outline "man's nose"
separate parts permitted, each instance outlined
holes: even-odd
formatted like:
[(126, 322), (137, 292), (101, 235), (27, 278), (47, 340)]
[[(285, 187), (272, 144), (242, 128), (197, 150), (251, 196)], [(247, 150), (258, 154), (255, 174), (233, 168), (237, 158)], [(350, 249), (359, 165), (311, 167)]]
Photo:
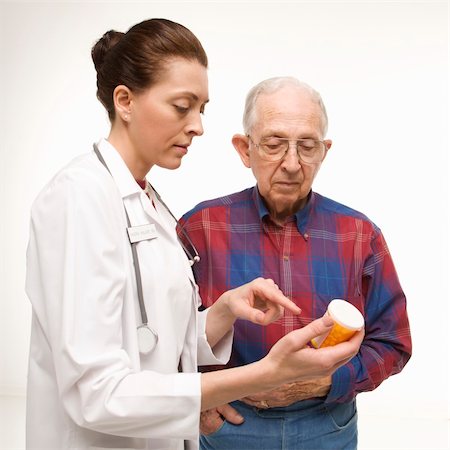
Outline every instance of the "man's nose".
[(282, 160), (282, 167), (289, 172), (293, 172), (298, 171), (301, 167), (300, 161), (297, 149), (297, 142), (290, 142), (289, 147), (287, 151)]

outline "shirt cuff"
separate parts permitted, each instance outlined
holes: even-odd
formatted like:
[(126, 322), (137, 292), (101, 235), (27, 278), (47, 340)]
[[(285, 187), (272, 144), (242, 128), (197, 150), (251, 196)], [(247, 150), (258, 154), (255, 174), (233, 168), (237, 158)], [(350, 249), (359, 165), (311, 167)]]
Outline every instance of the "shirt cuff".
[(331, 388), (327, 396), (326, 395), (325, 403), (340, 403), (350, 401), (353, 397), (353, 390), (352, 386), (354, 381), (351, 379), (353, 378), (352, 374), (353, 372), (348, 365), (344, 365), (335, 371), (332, 376), (332, 381)]
[(216, 344), (212, 350), (206, 338), (206, 320), (209, 310), (207, 309), (197, 314), (198, 326), (198, 365), (212, 365), (219, 364), (224, 365), (229, 361), (231, 354), (234, 332), (234, 328), (231, 328)]

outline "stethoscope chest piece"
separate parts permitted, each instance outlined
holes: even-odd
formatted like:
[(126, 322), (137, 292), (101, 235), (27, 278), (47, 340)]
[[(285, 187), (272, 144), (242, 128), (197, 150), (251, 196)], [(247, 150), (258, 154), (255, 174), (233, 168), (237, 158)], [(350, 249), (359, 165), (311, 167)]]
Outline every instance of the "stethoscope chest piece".
[(139, 352), (142, 354), (148, 354), (155, 348), (158, 341), (158, 336), (156, 332), (147, 325), (144, 324), (137, 327), (137, 333)]

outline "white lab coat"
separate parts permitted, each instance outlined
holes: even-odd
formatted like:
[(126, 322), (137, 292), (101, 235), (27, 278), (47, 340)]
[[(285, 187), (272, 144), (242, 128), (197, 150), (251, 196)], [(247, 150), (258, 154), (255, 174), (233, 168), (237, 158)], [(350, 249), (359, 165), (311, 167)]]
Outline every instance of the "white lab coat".
[[(205, 335), (206, 312), (198, 313), (199, 297), (187, 259), (177, 240), (174, 221), (156, 199), (156, 210), (134, 179), (118, 153), (106, 140), (101, 140), (99, 149), (111, 172), (111, 176), (93, 152), (77, 158), (59, 172), (43, 190), (33, 204), (27, 259), (26, 291), (33, 307), (27, 397), (27, 449), (182, 449), (186, 439), (188, 448), (197, 448), (201, 394), (197, 364), (225, 364), (230, 356), (232, 330), (211, 350)], [(147, 356), (139, 354), (136, 329), (141, 322), (131, 250), (127, 235), (124, 204), (133, 226), (155, 223), (157, 237), (137, 244), (146, 308), (150, 325), (158, 332), (159, 342), (153, 352)], [(183, 373), (177, 373), (180, 361)]]

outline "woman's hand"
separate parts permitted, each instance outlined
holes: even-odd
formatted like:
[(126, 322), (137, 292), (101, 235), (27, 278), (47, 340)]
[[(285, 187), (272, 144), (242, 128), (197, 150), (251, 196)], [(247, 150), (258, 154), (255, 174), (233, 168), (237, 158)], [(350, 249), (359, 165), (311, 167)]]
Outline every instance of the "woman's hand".
[(364, 336), (364, 330), (359, 331), (349, 340), (334, 346), (316, 349), (311, 347), (304, 347), (315, 337), (327, 333), (334, 323), (331, 318), (325, 316), (312, 322), (308, 325), (300, 329), (292, 331), (276, 342), (266, 357), (260, 361), (268, 371), (268, 377), (274, 382), (273, 387), (285, 383), (324, 377), (331, 375), (335, 370), (352, 359), (358, 352)]
[(271, 349), (267, 356), (260, 361), (263, 365), (262, 373), (273, 382), (273, 389), (280, 384), (325, 377), (330, 375), (337, 369), (351, 360), (358, 352), (364, 336), (364, 330), (359, 331), (349, 340), (333, 346), (316, 349), (305, 345), (310, 342), (312, 338), (327, 333), (333, 325), (333, 321), (330, 317), (324, 316), (297, 330), (292, 331), (280, 339)]
[[(210, 409), (239, 398), (248, 397), (253, 397), (264, 391), (270, 391), (286, 383), (293, 383), (297, 381), (318, 379), (329, 376), (337, 369), (352, 359), (358, 352), (364, 336), (364, 330), (357, 332), (350, 340), (333, 346), (316, 349), (307, 345), (313, 338), (326, 333), (332, 328), (333, 322), (331, 318), (325, 316), (312, 322), (303, 328), (292, 331), (275, 343), (266, 357), (251, 364), (224, 370), (215, 371), (202, 374), (202, 410)], [(263, 399), (261, 405), (266, 406)]]
[(300, 314), (301, 310), (297, 305), (286, 297), (272, 279), (257, 278), (251, 282), (234, 289), (228, 291), (221, 295), (217, 301), (208, 309), (208, 313), (206, 327), (206, 333), (209, 343), (212, 347), (227, 333), (234, 323), (237, 318), (244, 319), (260, 325), (266, 325), (275, 321), (284, 314), (284, 309), (287, 308), (294, 314)]
[(284, 308), (288, 309), (295, 314), (300, 314), (301, 310), (296, 304), (284, 296), (282, 292), (272, 279), (257, 278), (251, 282), (226, 292), (220, 298), (224, 297), (228, 308), (234, 317), (247, 320), (257, 324), (267, 325), (275, 321), (284, 314)]

